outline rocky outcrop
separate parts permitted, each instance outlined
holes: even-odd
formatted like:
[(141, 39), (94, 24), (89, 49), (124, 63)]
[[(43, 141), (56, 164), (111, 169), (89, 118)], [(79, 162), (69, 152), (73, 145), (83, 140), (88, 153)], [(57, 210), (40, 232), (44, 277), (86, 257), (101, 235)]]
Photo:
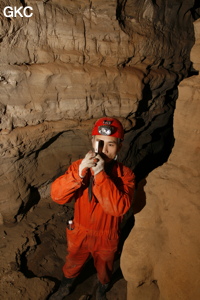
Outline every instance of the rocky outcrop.
[[(0, 226), (0, 238), (1, 242), (0, 249), (0, 262), (1, 266), (0, 275), (0, 295), (1, 299), (11, 300), (16, 298), (20, 300), (26, 300), (30, 299), (43, 300), (51, 293), (55, 284), (53, 281), (54, 277), (58, 277), (61, 276), (62, 270), (56, 266), (61, 262), (63, 257), (64, 259), (66, 245), (64, 244), (65, 236), (65, 225), (66, 213), (63, 208), (49, 203), (48, 198), (39, 203), (36, 209), (31, 209), (22, 222)], [(62, 239), (62, 243), (58, 241)], [(52, 208), (53, 210), (53, 217), (52, 214)]]
[[(193, 41), (193, 29), (192, 22), (194, 18), (195, 1), (182, 0), (179, 5), (171, 1), (164, 3), (148, 3), (144, 1), (97, 1), (28, 1), (2, 0), (0, 4), (1, 18), (0, 32), (1, 42), (0, 73), (0, 115), (1, 119), (0, 126), (1, 185), (0, 204), (1, 218), (8, 221), (15, 220), (18, 215), (23, 215), (38, 202), (49, 182), (69, 165), (71, 161), (83, 156), (90, 147), (89, 129), (96, 119), (104, 115), (112, 115), (121, 118), (127, 131), (124, 151), (119, 158), (136, 171), (138, 178), (144, 177), (149, 171), (167, 159), (173, 144), (172, 119), (175, 101), (177, 96), (177, 83), (191, 71), (189, 54)], [(8, 6), (32, 5), (34, 15), (30, 18), (7, 18), (2, 15), (3, 7)], [(147, 157), (151, 164), (146, 163)]]
[[(136, 210), (138, 204), (146, 204), (142, 211), (135, 215), (135, 226), (129, 236), (125, 244), (122, 255), (121, 264), (124, 276), (128, 282), (128, 300), (136, 299), (140, 300), (159, 299), (165, 300), (172, 299), (177, 300), (200, 299), (200, 287), (199, 283), (200, 273), (199, 251), (200, 247), (199, 229), (200, 211), (199, 207), (200, 189), (200, 154), (199, 150), (200, 140), (199, 132), (200, 126), (200, 122), (199, 118), (200, 112), (199, 98), (200, 86), (200, 75), (196, 75), (183, 80), (179, 86), (179, 96), (177, 102), (174, 119), (175, 146), (167, 162), (162, 166), (152, 172), (141, 185), (145, 185), (144, 189), (146, 196), (141, 193), (142, 188), (140, 187), (136, 201)], [(194, 23), (196, 36), (196, 41), (191, 53), (191, 57), (193, 61), (196, 70), (200, 70), (199, 58), (200, 44), (200, 22), (199, 20)]]

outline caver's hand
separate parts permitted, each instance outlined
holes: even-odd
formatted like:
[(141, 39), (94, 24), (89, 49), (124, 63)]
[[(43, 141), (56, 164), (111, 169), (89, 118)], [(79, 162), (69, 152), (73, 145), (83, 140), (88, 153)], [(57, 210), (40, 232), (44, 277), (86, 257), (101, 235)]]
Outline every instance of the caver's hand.
[(91, 171), (94, 176), (96, 175), (103, 170), (104, 170), (104, 165), (105, 163), (102, 157), (98, 154), (98, 155), (95, 156), (96, 161), (97, 161), (95, 165), (91, 167)]
[(88, 169), (96, 165), (97, 160), (96, 159), (95, 153), (91, 151), (90, 151), (86, 154), (85, 158), (84, 158), (79, 166), (79, 176), (82, 178), (84, 178), (86, 174)]

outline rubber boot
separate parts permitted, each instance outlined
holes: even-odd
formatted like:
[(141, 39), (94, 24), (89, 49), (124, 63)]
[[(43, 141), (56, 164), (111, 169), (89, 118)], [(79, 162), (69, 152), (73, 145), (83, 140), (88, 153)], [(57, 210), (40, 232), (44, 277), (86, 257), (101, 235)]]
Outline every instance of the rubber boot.
[(105, 284), (103, 284), (99, 282), (98, 285), (96, 293), (96, 300), (107, 300), (106, 293), (108, 289), (109, 283)]
[(62, 280), (59, 288), (58, 291), (51, 296), (50, 296), (49, 300), (63, 300), (63, 298), (70, 294), (72, 286), (74, 282), (75, 278), (69, 278), (63, 277), (63, 279)]

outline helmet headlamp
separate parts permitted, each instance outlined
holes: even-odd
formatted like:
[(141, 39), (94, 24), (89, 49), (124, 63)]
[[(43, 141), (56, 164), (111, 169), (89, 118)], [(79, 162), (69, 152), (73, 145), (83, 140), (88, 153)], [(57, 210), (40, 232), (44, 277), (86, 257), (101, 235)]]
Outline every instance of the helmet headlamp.
[(112, 134), (114, 131), (114, 127), (107, 125), (101, 125), (103, 126), (98, 126), (98, 131), (100, 135), (104, 135), (108, 136), (112, 135)]

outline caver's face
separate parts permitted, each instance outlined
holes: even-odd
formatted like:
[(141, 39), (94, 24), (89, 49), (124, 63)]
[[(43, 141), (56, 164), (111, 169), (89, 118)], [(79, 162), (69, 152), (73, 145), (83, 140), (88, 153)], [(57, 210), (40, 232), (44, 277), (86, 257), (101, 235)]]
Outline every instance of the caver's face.
[(95, 142), (98, 141), (103, 141), (103, 145), (102, 149), (100, 149), (99, 153), (104, 160), (105, 162), (109, 162), (114, 159), (116, 155), (119, 151), (121, 147), (121, 143), (119, 143), (117, 138), (116, 137), (100, 135), (95, 135), (97, 136), (93, 136), (92, 141), (92, 145), (94, 149), (95, 147)]

